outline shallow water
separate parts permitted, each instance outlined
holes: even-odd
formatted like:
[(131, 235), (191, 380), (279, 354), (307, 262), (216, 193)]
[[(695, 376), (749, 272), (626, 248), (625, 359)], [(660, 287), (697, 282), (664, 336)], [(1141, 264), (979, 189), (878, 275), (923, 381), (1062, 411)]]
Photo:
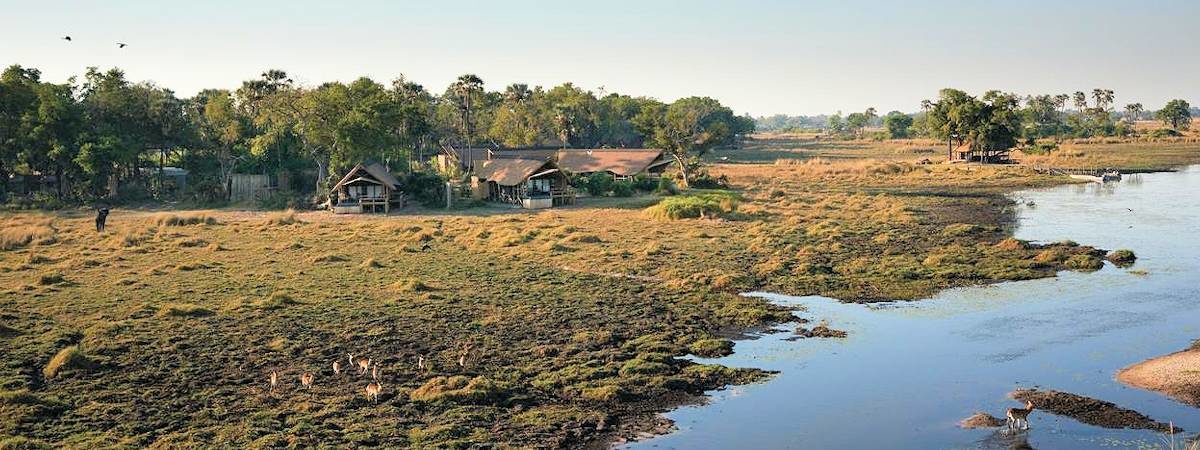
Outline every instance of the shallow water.
[(979, 410), (1001, 417), (1007, 407), (1020, 406), (1005, 395), (1018, 386), (1055, 389), (1106, 400), (1193, 431), (1200, 431), (1200, 409), (1186, 406), (1154, 393), (1126, 387), (1114, 380), (1115, 371), (1127, 365), (1184, 348), (1200, 335), (1200, 236), (1200, 165), (1179, 172), (1133, 175), (1119, 183), (1075, 185), (1019, 192), (1018, 238), (1036, 241), (1070, 240), (1107, 249), (1130, 248), (1140, 257), (1130, 271), (1109, 265), (1094, 274), (1063, 273), (1056, 278), (950, 290), (924, 301), (869, 305), (843, 304), (827, 298), (754, 293), (782, 304), (807, 306), (806, 317), (827, 318), (833, 327), (851, 332), (847, 339), (787, 341), (795, 325), (780, 326), (781, 332), (737, 343), (734, 356), (710, 360), (730, 366), (767, 368), (782, 372), (769, 382), (716, 391), (707, 405), (683, 407), (666, 415), (678, 424), (678, 432), (624, 447), (699, 449), (754, 448), (1013, 448), (1023, 442), (1040, 449), (1155, 448), (1162, 445), (1161, 435), (1151, 431), (1102, 429), (1043, 412), (1034, 412), (1029, 433), (1007, 434), (989, 430), (962, 430), (955, 423)]

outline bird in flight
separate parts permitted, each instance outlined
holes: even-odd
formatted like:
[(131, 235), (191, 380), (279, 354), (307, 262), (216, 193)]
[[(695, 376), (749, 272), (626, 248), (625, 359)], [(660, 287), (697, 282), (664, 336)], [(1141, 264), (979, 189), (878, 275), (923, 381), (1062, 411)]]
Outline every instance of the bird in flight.
[(65, 36), (61, 38), (66, 41), (70, 41), (73, 39), (69, 36)]
[(127, 44), (125, 43), (117, 42), (118, 48), (123, 48), (127, 46)]

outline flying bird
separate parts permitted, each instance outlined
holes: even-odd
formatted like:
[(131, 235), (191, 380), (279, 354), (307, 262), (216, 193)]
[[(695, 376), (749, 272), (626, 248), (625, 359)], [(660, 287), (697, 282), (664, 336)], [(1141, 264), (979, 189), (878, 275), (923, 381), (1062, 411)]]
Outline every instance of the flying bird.
[(62, 37), (63, 40), (69, 41), (73, 40), (72, 39), (69, 35), (67, 36)]
[(127, 46), (127, 44), (125, 43), (117, 42), (118, 48), (123, 48)]

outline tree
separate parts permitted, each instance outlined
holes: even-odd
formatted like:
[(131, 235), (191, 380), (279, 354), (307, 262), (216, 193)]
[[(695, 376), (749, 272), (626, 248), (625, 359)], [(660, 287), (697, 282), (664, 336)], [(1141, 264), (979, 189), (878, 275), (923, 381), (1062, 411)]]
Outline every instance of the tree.
[(856, 136), (860, 135), (862, 130), (867, 125), (869, 118), (863, 113), (856, 112), (848, 115), (845, 121), (847, 129)]
[(1180, 99), (1175, 99), (1170, 101), (1161, 109), (1156, 113), (1156, 117), (1166, 125), (1175, 130), (1185, 130), (1189, 128), (1191, 117), (1190, 106), (1187, 101)]
[(463, 74), (448, 89), (446, 97), (459, 109), (461, 116), (461, 128), (465, 145), (470, 149), (473, 145), (473, 139), (474, 124), (472, 117), (473, 107), (477, 106), (480, 97), (483, 92), (483, 81), (477, 76), (473, 74)]
[(955, 142), (961, 145), (968, 133), (979, 121), (978, 116), (982, 107), (978, 100), (962, 91), (950, 88), (939, 91), (939, 99), (927, 115), (927, 125), (930, 133), (933, 137), (946, 140), (948, 148), (948, 158), (953, 160), (953, 150)]
[(26, 116), (37, 106), (38, 96), (35, 89), (40, 79), (40, 70), (13, 65), (5, 69), (0, 76), (0, 198), (7, 194), (9, 177), (16, 165), (28, 138), (24, 123)]
[(684, 187), (688, 186), (703, 154), (720, 143), (729, 142), (735, 130), (735, 117), (732, 110), (721, 105), (718, 101), (708, 97), (687, 97), (676, 101), (665, 108), (660, 108), (654, 105), (648, 105), (648, 109), (643, 109), (643, 114), (662, 114), (657, 117), (642, 117), (641, 122), (654, 124), (652, 143), (667, 150), (675, 159), (679, 167)]
[(840, 111), (829, 117), (827, 123), (828, 129), (830, 134), (840, 134), (846, 131), (847, 127), (846, 123), (842, 116)]
[(202, 99), (200, 119), (197, 128), (205, 146), (215, 149), (214, 156), (219, 166), (219, 178), (226, 200), (230, 193), (232, 175), (236, 162), (244, 156), (250, 129), (249, 121), (236, 106), (232, 94), (227, 89), (202, 92), (198, 97)]
[(905, 138), (909, 136), (909, 129), (912, 125), (914, 120), (912, 116), (896, 111), (892, 111), (883, 117), (883, 125), (888, 131), (890, 137), (894, 139)]
[(82, 111), (74, 97), (74, 87), (69, 84), (40, 83), (34, 88), (37, 95), (37, 108), (29, 113), (26, 123), (30, 126), (27, 132), (29, 138), (22, 159), (25, 164), (40, 174), (54, 173), (56, 179), (56, 193), (60, 199), (64, 197), (66, 174), (76, 172), (75, 158), (78, 154), (78, 139), (83, 123)]
[(1127, 121), (1131, 122), (1135, 122), (1140, 119), (1140, 116), (1144, 109), (1143, 105), (1140, 103), (1130, 103), (1125, 106), (1125, 117)]

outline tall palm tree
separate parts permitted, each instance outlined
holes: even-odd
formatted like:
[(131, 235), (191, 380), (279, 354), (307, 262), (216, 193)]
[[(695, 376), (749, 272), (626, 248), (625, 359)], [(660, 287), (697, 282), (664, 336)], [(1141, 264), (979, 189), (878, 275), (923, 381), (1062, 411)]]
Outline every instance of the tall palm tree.
[(1130, 123), (1135, 122), (1140, 119), (1140, 115), (1144, 108), (1141, 103), (1133, 103), (1125, 105), (1126, 118)]
[[(473, 130), (473, 125), (471, 117), (472, 110), (473, 98), (483, 91), (483, 81), (477, 76), (473, 74), (466, 74), (459, 77), (451, 86), (451, 90), (455, 93), (462, 116), (462, 127), (468, 153), (472, 152), (473, 144), (472, 140)], [(473, 155), (467, 154), (469, 169), (473, 169)]]

